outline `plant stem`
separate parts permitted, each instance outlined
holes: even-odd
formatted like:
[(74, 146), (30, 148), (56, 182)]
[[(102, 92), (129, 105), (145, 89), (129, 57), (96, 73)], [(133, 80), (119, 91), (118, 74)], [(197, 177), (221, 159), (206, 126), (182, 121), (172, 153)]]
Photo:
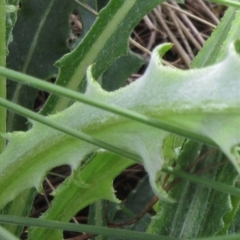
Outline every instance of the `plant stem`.
[(178, 169), (177, 170), (172, 168), (173, 167), (168, 167), (162, 169), (163, 172), (171, 174), (175, 176), (183, 179), (187, 181), (203, 185), (203, 186), (211, 188), (215, 190), (229, 194), (236, 197), (240, 198), (240, 190), (237, 188), (220, 182), (212, 181), (211, 180), (202, 178), (202, 177), (187, 173)]
[[(5, 38), (6, 33), (6, 29), (5, 22), (6, 21), (5, 14), (5, 0), (0, 0), (0, 66), (4, 66), (5, 68), (6, 62), (6, 36)], [(6, 112), (5, 108), (1, 107), (0, 108), (0, 133), (5, 133), (6, 131)], [(5, 98), (6, 98), (6, 79), (4, 76), (0, 76), (0, 97)], [(5, 139), (1, 137), (0, 138), (0, 153), (2, 152), (5, 147)]]
[(58, 221), (49, 220), (41, 219), (36, 219), (23, 217), (4, 215), (0, 214), (0, 222), (3, 223), (16, 224), (26, 226), (34, 226), (55, 229), (59, 229), (78, 232), (84, 232), (96, 234), (100, 234), (104, 236), (114, 237), (117, 236), (122, 239), (131, 239), (136, 240), (134, 239), (143, 240), (177, 240), (180, 238), (177, 238), (169, 236), (155, 235), (147, 233), (142, 232), (138, 232), (130, 230), (120, 229), (116, 229), (105, 227), (96, 226), (83, 224), (76, 224)]

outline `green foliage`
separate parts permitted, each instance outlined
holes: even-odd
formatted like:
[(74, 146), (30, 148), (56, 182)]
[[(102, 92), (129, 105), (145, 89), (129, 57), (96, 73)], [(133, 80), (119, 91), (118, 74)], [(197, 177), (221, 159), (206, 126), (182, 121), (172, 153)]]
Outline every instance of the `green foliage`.
[[(132, 30), (147, 12), (164, 0), (154, 0), (150, 1), (138, 0), (133, 0), (131, 1), (110, 1), (106, 8), (101, 11), (95, 23), (88, 33), (79, 45), (70, 55), (66, 55), (56, 63), (60, 69), (60, 73), (57, 80), (57, 84), (72, 89), (81, 89), (81, 84), (83, 84), (86, 72), (88, 66), (94, 63), (93, 74), (94, 78), (98, 79), (105, 70), (119, 58), (119, 57), (128, 53), (128, 40)], [(57, 112), (66, 108), (70, 104), (68, 99), (64, 98), (59, 98), (53, 95), (48, 100), (42, 112), (44, 115), (53, 112)]]
[[(229, 195), (225, 193), (220, 193), (213, 190), (213, 189), (204, 187), (198, 184), (187, 181), (181, 181), (177, 186), (171, 189), (169, 195), (178, 200), (178, 204), (159, 203), (161, 209), (156, 217), (154, 217), (152, 222), (148, 231), (154, 233), (165, 235), (176, 236), (187, 239), (191, 238), (213, 236), (217, 234), (224, 226), (223, 216), (232, 209), (231, 202)], [(237, 175), (231, 164), (227, 164), (218, 168), (214, 168), (209, 171), (198, 173), (201, 178), (227, 183), (230, 185), (234, 185)], [(204, 162), (198, 165), (193, 171), (197, 173), (203, 169), (206, 169), (210, 166), (216, 165), (225, 160), (225, 156), (221, 152), (211, 149), (210, 148), (211, 154), (205, 158)], [(204, 146), (203, 146), (200, 152), (201, 156), (208, 155), (210, 149)], [(191, 149), (196, 154), (192, 159), (198, 159), (198, 154), (195, 150), (200, 148), (197, 146)], [(186, 162), (187, 158), (182, 158), (182, 153), (179, 157), (181, 162)], [(184, 148), (183, 153), (187, 151), (187, 155), (189, 151), (188, 146)], [(191, 141), (184, 145), (189, 145), (192, 147)], [(213, 224), (208, 224), (210, 220)]]
[[(127, 167), (132, 164), (132, 161), (127, 160), (112, 154), (101, 152), (94, 157), (90, 156), (90, 162), (85, 163), (73, 172), (72, 176), (65, 181), (54, 193), (55, 198), (51, 205), (51, 209), (42, 217), (45, 219), (57, 219), (61, 221), (67, 221), (81, 209), (98, 200), (103, 199), (115, 202), (118, 202), (114, 195), (114, 191), (112, 187), (112, 179), (114, 178)], [(29, 239), (61, 239), (61, 232), (57, 231), (42, 229), (35, 229), (30, 232), (30, 236)], [(112, 172), (108, 170), (112, 168)]]
[[(6, 33), (4, 30), (1, 35), (0, 33), (0, 66), (5, 67), (6, 63), (6, 41), (5, 36), (6, 38)], [(6, 2), (2, 1), (0, 3), (0, 9), (2, 9), (0, 16), (0, 29), (5, 29), (6, 27), (6, 13), (4, 7), (5, 7), (5, 3)], [(5, 132), (6, 130), (6, 110), (2, 107), (0, 107), (0, 132)], [(6, 81), (5, 77), (1, 76), (0, 77), (0, 95), (2, 98), (6, 98)], [(0, 138), (0, 152), (2, 152), (5, 147), (5, 141), (1, 136)]]
[[(237, 31), (238, 22), (240, 14), (239, 9), (238, 9), (231, 7), (225, 12), (223, 19), (222, 17), (221, 23), (212, 34), (212, 37), (209, 38), (205, 44), (204, 48), (199, 52), (197, 56), (193, 61), (192, 66), (193, 68), (198, 67), (208, 66), (213, 64), (222, 60), (226, 57), (228, 49), (227, 46), (232, 42), (239, 39), (240, 35), (239, 36), (239, 31)], [(221, 49), (221, 51), (218, 50)]]
[[(29, 119), (31, 126), (27, 132), (17, 131), (29, 128), (25, 118), (19, 118), (16, 113), (9, 113), (7, 122), (4, 111), (0, 113), (0, 131), (8, 144), (0, 156), (0, 188), (3, 194), (0, 195), (0, 207), (5, 214), (18, 214), (23, 216), (28, 214), (31, 201), (35, 194), (33, 188), (41, 192), (43, 179), (52, 168), (65, 164), (71, 167), (72, 173), (54, 192), (54, 201), (39, 221), (27, 222), (22, 218), (17, 218), (19, 225), (44, 226), (48, 223), (50, 229), (31, 227), (29, 233), (29, 239), (43, 239), (56, 240), (63, 239), (62, 233), (63, 229), (77, 229), (66, 223), (67, 228), (60, 223), (48, 220), (68, 222), (78, 211), (91, 204), (91, 223), (96, 225), (96, 229), (91, 226), (88, 231), (116, 239), (120, 235), (126, 239), (166, 239), (208, 237), (222, 235), (228, 239), (228, 233), (239, 233), (239, 186), (237, 182), (240, 171), (239, 136), (237, 130), (240, 126), (239, 112), (240, 100), (238, 91), (240, 78), (239, 33), (239, 10), (229, 8), (220, 24), (192, 64), (193, 70), (185, 71), (162, 66), (162, 57), (172, 44), (164, 44), (153, 50), (150, 62), (143, 76), (133, 83), (120, 89), (128, 77), (140, 68), (145, 61), (131, 52), (128, 43), (131, 32), (144, 15), (163, 1), (155, 0), (150, 1), (138, 0), (126, 1), (122, 0), (102, 1), (87, 1), (96, 11), (101, 10), (97, 17), (82, 6), (73, 1), (21, 1), (21, 9), (17, 10), (18, 1), (7, 1), (0, 23), (6, 30), (0, 39), (0, 50), (4, 61), (0, 63), (0, 74), (18, 83), (8, 83), (8, 99), (11, 103), (5, 100), (5, 79), (1, 78), (0, 104), (34, 120)], [(149, 179), (139, 183), (120, 210), (111, 183), (125, 168), (137, 162), (143, 164), (148, 174)], [(106, 222), (102, 214), (103, 200), (111, 201), (111, 220), (120, 221), (140, 211), (154, 193), (161, 200), (155, 205), (156, 215), (151, 218), (148, 214), (140, 221), (129, 227), (132, 231), (101, 228)], [(68, 48), (66, 42), (70, 31), (68, 20), (70, 13), (76, 9), (81, 15), (83, 26), (82, 38), (71, 45), (72, 53)], [(24, 78), (28, 84), (53, 91), (40, 113), (33, 113), (17, 105), (32, 108), (37, 91), (24, 84)], [(58, 88), (41, 81), (57, 74), (56, 84), (63, 86)], [(8, 43), (9, 50), (6, 66), (23, 73), (18, 73), (4, 68), (6, 55), (5, 47)], [(16, 239), (1, 228), (0, 235), (5, 239)], [(0, 215), (1, 223), (14, 223), (13, 219)], [(3, 226), (19, 237), (21, 228), (17, 230), (5, 225)], [(171, 133), (177, 133), (192, 140), (177, 137)], [(226, 164), (220, 165), (227, 158), (231, 161)], [(205, 158), (203, 162), (197, 163), (198, 158)], [(5, 133), (6, 123), (8, 128), (11, 133)], [(140, 235), (134, 231), (149, 232)], [(23, 74), (31, 74), (38, 78), (33, 78)], [(169, 187), (174, 182), (179, 182), (176, 186)], [(17, 15), (18, 19), (13, 29)], [(28, 211), (22, 211), (27, 206)], [(191, 141), (198, 140), (202, 143)]]
[[(73, 0), (69, 2), (63, 1), (59, 2), (54, 0), (48, 1), (49, 0), (36, 1), (32, 0), (28, 1), (23, 0), (21, 3), (21, 8), (18, 12), (18, 20), (12, 34), (14, 35), (13, 40), (9, 46), (9, 54), (7, 60), (7, 66), (12, 69), (35, 76), (40, 78), (45, 79), (57, 74), (57, 68), (53, 65), (57, 60), (69, 51), (66, 45), (66, 40), (69, 33), (69, 25), (68, 21), (70, 14), (76, 6)], [(37, 89), (29, 89), (29, 86), (23, 85), (19, 83), (8, 82), (8, 99), (15, 103), (19, 104), (28, 108), (32, 109), (37, 93)], [(26, 124), (26, 119), (11, 112), (8, 117), (7, 127), (8, 131), (19, 130), (25, 130), (29, 127)]]

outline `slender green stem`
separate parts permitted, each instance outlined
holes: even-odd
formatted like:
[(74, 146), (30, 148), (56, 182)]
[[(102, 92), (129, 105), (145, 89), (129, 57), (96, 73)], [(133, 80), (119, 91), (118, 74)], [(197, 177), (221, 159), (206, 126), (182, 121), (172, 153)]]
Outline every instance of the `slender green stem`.
[(136, 161), (140, 163), (140, 158), (136, 155), (125, 150), (123, 150), (119, 148), (97, 139), (86, 134), (79, 132), (64, 125), (59, 124), (54, 121), (53, 121), (48, 118), (34, 112), (18, 105), (7, 100), (2, 98), (0, 98), (0, 104), (8, 109), (13, 111), (19, 113), (24, 116), (51, 127), (62, 132), (70, 135), (77, 138), (85, 141), (92, 144), (104, 149), (108, 150), (117, 154)]
[(240, 234), (231, 234), (233, 235), (218, 236), (210, 237), (198, 238), (195, 240), (239, 240), (240, 238)]
[(34, 226), (55, 229), (61, 229), (67, 231), (84, 232), (103, 235), (104, 236), (110, 236), (117, 237), (122, 239), (145, 240), (179, 240), (179, 238), (157, 235), (149, 234), (141, 232), (137, 232), (129, 230), (118, 229), (114, 229), (106, 227), (102, 227), (90, 225), (82, 224), (77, 224), (64, 222), (48, 220), (40, 219), (29, 218), (14, 216), (4, 215), (0, 215), (0, 222), (2, 223), (17, 224), (25, 226)]
[[(5, 15), (5, 0), (0, 0), (0, 66), (2, 66), (4, 67), (6, 63), (6, 36), (5, 38), (6, 33), (6, 29), (5, 22), (6, 22)], [(6, 131), (6, 109), (2, 107), (0, 107), (0, 133), (5, 133)], [(6, 80), (4, 76), (0, 76), (0, 97), (5, 98), (6, 98)], [(0, 153), (2, 152), (5, 147), (5, 138), (4, 140), (1, 136), (0, 139)]]
[(233, 0), (211, 0), (209, 1), (224, 5), (229, 6), (236, 7), (240, 8), (240, 3)]
[[(179, 240), (179, 238), (172, 237), (166, 236), (149, 234), (141, 232), (137, 232), (128, 230), (118, 229), (113, 229), (105, 227), (94, 226), (90, 225), (69, 223), (57, 221), (38, 219), (22, 217), (5, 215), (0, 215), (0, 222), (3, 223), (16, 224), (26, 226), (33, 226), (46, 228), (57, 229), (61, 229), (66, 231), (83, 232), (91, 233), (96, 234), (100, 234), (104, 236), (111, 236), (115, 237), (117, 236), (124, 239), (153, 240)], [(234, 235), (220, 236), (197, 238), (196, 240), (240, 240), (240, 234), (232, 234)]]
[(240, 198), (240, 189), (233, 187), (219, 182), (208, 180), (210, 179), (205, 179), (201, 177), (191, 174), (185, 172), (180, 170), (176, 170), (171, 167), (166, 167), (168, 168), (163, 168), (162, 171), (173, 175), (188, 181), (195, 183), (200, 184), (207, 187), (211, 188), (215, 190), (229, 194), (237, 197)]
[(48, 91), (71, 99), (77, 101), (99, 108), (108, 111), (122, 116), (145, 124), (151, 126), (183, 136), (198, 141), (214, 146), (217, 145), (209, 139), (203, 136), (198, 135), (168, 124), (160, 121), (160, 120), (149, 117), (130, 110), (106, 104), (102, 102), (93, 100), (93, 99), (86, 96), (85, 95), (75, 91), (43, 81), (37, 78), (17, 72), (6, 68), (0, 67), (0, 75), (3, 75), (8, 78), (16, 81), (30, 85), (36, 88)]

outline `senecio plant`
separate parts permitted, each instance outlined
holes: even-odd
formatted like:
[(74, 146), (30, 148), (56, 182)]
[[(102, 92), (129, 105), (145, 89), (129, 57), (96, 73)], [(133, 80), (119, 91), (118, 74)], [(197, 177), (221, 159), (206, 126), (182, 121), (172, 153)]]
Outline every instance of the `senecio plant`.
[[(28, 240), (63, 240), (63, 230), (91, 233), (95, 239), (195, 239), (203, 240), (240, 239), (240, 193), (238, 180), (240, 172), (240, 135), (238, 129), (240, 129), (240, 40), (239, 23), (240, 15), (238, 1), (215, 1), (230, 5), (221, 22), (193, 62), (191, 70), (181, 70), (162, 65), (162, 56), (173, 46), (169, 43), (161, 45), (153, 50), (148, 66), (143, 76), (130, 85), (122, 87), (125, 80), (143, 64), (143, 59), (130, 51), (128, 44), (131, 31), (145, 15), (164, 0), (90, 0), (82, 2), (88, 4), (98, 12), (98, 16), (75, 1), (53, 0), (4, 0), (0, 0), (0, 149), (0, 223), (0, 239), (19, 239), (23, 226), (28, 226)], [(36, 192), (42, 192), (42, 183), (47, 173), (55, 167), (66, 164), (71, 167), (71, 175), (53, 192), (54, 198), (48, 210), (38, 219), (28, 218)], [(148, 174), (148, 179), (141, 180), (124, 205), (116, 198), (112, 184), (115, 177), (128, 167), (136, 163), (143, 164)], [(106, 200), (110, 202), (111, 213), (109, 219), (115, 222), (130, 218), (141, 211), (154, 195), (156, 200), (154, 209), (157, 213), (153, 216), (147, 214), (140, 220), (120, 229), (107, 228), (106, 217), (103, 213)], [(83, 25), (83, 33), (78, 43), (73, 43), (71, 53), (66, 45), (66, 37), (69, 32), (68, 16), (77, 9), (80, 14)], [(69, 223), (70, 219), (83, 208), (90, 205), (89, 224), (85, 225)], [(44, 105), (38, 113), (31, 111), (38, 90), (44, 90), (51, 93)], [(56, 76), (56, 83), (52, 84), (41, 79), (48, 79), (52, 76)]]

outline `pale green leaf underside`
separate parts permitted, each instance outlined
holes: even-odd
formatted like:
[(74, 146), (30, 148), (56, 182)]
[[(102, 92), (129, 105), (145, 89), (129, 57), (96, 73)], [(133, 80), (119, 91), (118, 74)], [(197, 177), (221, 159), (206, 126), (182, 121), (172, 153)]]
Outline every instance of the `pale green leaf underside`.
[[(171, 46), (166, 44), (155, 49), (148, 68), (142, 77), (130, 85), (117, 91), (109, 93), (102, 90), (98, 84), (91, 77), (88, 71), (88, 83), (86, 95), (104, 103), (129, 109), (158, 119), (169, 124), (211, 139), (224, 151), (240, 173), (239, 162), (238, 145), (240, 141), (237, 130), (240, 124), (239, 108), (240, 102), (238, 90), (240, 86), (240, 75), (239, 71), (240, 59), (232, 44), (227, 58), (220, 63), (203, 69), (184, 71), (162, 66), (160, 56)], [(1, 156), (0, 189), (5, 189), (5, 195), (0, 197), (0, 205), (2, 206), (15, 197), (18, 193), (27, 188), (34, 186), (38, 188), (46, 172), (53, 167), (64, 164), (70, 164), (73, 169), (77, 168), (81, 159), (90, 152), (97, 150), (95, 146), (73, 138), (35, 122), (32, 129), (27, 132), (16, 132), (7, 136), (10, 142)], [(52, 116), (48, 118), (62, 124), (74, 128), (140, 156), (148, 173), (153, 190), (159, 197), (167, 199), (167, 195), (162, 191), (157, 181), (164, 162), (162, 149), (165, 139), (169, 133), (155, 128), (131, 121), (110, 113), (80, 103), (76, 103), (66, 110)]]
[[(114, 194), (114, 190), (112, 186), (112, 182), (115, 177), (123, 171), (127, 167), (134, 163), (133, 162), (124, 158), (108, 152), (99, 152), (94, 155), (91, 160), (78, 168), (54, 193), (54, 198), (49, 209), (42, 216), (43, 219), (49, 219), (63, 221), (67, 222), (80, 210), (99, 199), (106, 199), (114, 202), (118, 201)], [(62, 231), (55, 231), (51, 229), (39, 228), (32, 228), (29, 233), (29, 240), (42, 239), (55, 240), (62, 238)]]

